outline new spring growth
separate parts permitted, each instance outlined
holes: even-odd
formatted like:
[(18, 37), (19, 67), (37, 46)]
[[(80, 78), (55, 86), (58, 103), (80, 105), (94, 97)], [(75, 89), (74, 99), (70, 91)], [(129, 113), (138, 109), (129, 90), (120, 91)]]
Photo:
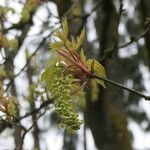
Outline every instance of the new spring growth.
[[(84, 40), (85, 34), (85, 29), (83, 29), (80, 35), (75, 38), (72, 35), (70, 40), (68, 37), (69, 33), (69, 29), (67, 20), (65, 17), (62, 22), (62, 28), (61, 30), (57, 30), (54, 35), (55, 37), (54, 42), (50, 44), (54, 58), (51, 59), (48, 64), (43, 74), (42, 75), (42, 79), (45, 83), (48, 90), (55, 98), (56, 99), (54, 103), (58, 116), (61, 120), (61, 126), (68, 130), (75, 131), (79, 129), (83, 121), (79, 119), (77, 114), (74, 109), (72, 102), (72, 94), (77, 93), (79, 90), (83, 90), (84, 87), (88, 86), (89, 83), (93, 80), (95, 84), (99, 84), (104, 87), (105, 87), (104, 82), (101, 80), (96, 79), (90, 79), (89, 76), (94, 73), (98, 76), (103, 77), (105, 78), (106, 76), (104, 67), (97, 61), (93, 59), (86, 59), (82, 45)], [(75, 83), (77, 88), (80, 89), (75, 92), (72, 92), (74, 88), (71, 88), (75, 85)]]
[[(97, 61), (93, 59), (89, 59), (87, 60), (83, 50), (82, 45), (84, 40), (85, 34), (85, 29), (83, 29), (81, 33), (76, 39), (75, 39), (72, 35), (70, 41), (68, 38), (69, 31), (67, 19), (65, 17), (62, 22), (62, 29), (57, 31), (56, 30), (55, 36), (56, 38), (54, 43), (50, 44), (54, 51), (55, 50), (60, 61), (66, 69), (68, 73), (72, 74), (75, 78), (80, 80), (83, 84), (83, 81), (88, 83), (87, 81), (89, 80), (89, 76), (93, 73), (98, 76), (103, 77), (105, 78), (106, 76), (105, 70), (103, 66)], [(105, 87), (104, 82), (100, 80), (96, 80), (98, 84), (103, 85), (101, 86)]]

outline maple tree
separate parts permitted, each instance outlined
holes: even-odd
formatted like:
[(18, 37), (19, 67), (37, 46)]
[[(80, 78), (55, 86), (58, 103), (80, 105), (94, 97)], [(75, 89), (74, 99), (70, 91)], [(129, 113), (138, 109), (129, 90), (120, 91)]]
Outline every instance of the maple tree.
[[(4, 131), (7, 127), (15, 130), (13, 135), (15, 148), (20, 150), (25, 146), (26, 142), (25, 137), (28, 133), (33, 135), (34, 145), (34, 149), (40, 149), (40, 137), (44, 131), (50, 130), (52, 126), (41, 128), (39, 123), (41, 118), (46, 118), (46, 122), (58, 127), (57, 130), (61, 132), (64, 137), (64, 145), (70, 141), (74, 143), (74, 138), (83, 128), (84, 136), (84, 147), (86, 150), (86, 131), (90, 129), (96, 146), (99, 149), (106, 146), (113, 149), (131, 149), (131, 140), (127, 125), (129, 117), (136, 120), (140, 126), (142, 121), (147, 121), (146, 132), (149, 127), (149, 119), (144, 110), (140, 111), (139, 100), (142, 98), (149, 101), (150, 96), (142, 93), (147, 89), (143, 87), (143, 80), (142, 76), (143, 72), (140, 65), (144, 66), (149, 65), (148, 49), (149, 45), (149, 17), (147, 17), (148, 12), (145, 6), (146, 0), (141, 1), (141, 6), (143, 10), (144, 17), (143, 27), (139, 16), (134, 18), (123, 15), (126, 13), (123, 8), (124, 4), (122, 0), (117, 4), (112, 1), (107, 1), (103, 0), (98, 2), (93, 0), (92, 9), (88, 12), (84, 11), (84, 6), (88, 5), (89, 1), (84, 1), (58, 0), (53, 1), (58, 10), (58, 14), (54, 15), (50, 7), (51, 3), (47, 0), (5, 1), (3, 4), (0, 7), (0, 102), (0, 133)], [(132, 52), (130, 46), (134, 47), (138, 44), (138, 49), (136, 54), (122, 58), (119, 51), (123, 48)], [(91, 34), (96, 37), (93, 41), (89, 40), (90, 30), (97, 32)], [(123, 35), (120, 31), (120, 26), (126, 28), (122, 31), (128, 30)], [(30, 32), (37, 24), (38, 28), (34, 34)], [(16, 9), (11, 6), (13, 2), (20, 5)], [(25, 59), (25, 64), (20, 66), (24, 60), (21, 58)], [(136, 105), (137, 110), (131, 109)], [(141, 24), (136, 23), (136, 18)], [(41, 11), (45, 14), (37, 14)], [(134, 86), (128, 86), (128, 82)], [(23, 52), (24, 57), (19, 54)], [(95, 13), (95, 18), (91, 15)], [(16, 19), (11, 19), (16, 15)], [(89, 27), (89, 22), (93, 27)], [(132, 30), (130, 29), (133, 24)], [(21, 90), (24, 90), (22, 94)], [(127, 92), (122, 91), (127, 90)]]

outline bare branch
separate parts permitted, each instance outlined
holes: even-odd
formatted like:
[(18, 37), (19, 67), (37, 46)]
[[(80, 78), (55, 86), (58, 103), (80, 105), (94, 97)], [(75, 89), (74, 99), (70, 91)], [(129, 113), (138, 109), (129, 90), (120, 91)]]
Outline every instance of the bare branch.
[[(32, 58), (39, 50), (43, 45), (47, 38), (46, 36), (44, 39), (43, 37), (43, 39), (39, 45), (36, 49), (30, 56), (28, 59), (28, 61), (26, 63), (18, 73), (11, 78), (9, 83), (6, 85), (7, 87), (5, 91), (7, 91), (9, 88), (14, 79), (20, 75), (26, 68), (29, 64)], [(54, 31), (54, 29), (48, 36), (48, 37), (52, 35)]]
[(30, 112), (19, 118), (17, 119), (19, 120), (23, 119), (38, 112), (43, 108), (48, 106), (48, 105), (52, 103), (53, 99), (49, 99), (51, 100), (48, 100), (42, 103), (40, 107), (36, 109), (35, 109)]
[(37, 122), (39, 118), (43, 116), (46, 112), (47, 109), (45, 109), (43, 113), (40, 114), (34, 122), (28, 129), (24, 128), (24, 132), (22, 136), (21, 142), (18, 148), (15, 149), (17, 150), (22, 150), (23, 145), (24, 141), (24, 139), (26, 135), (34, 126)]

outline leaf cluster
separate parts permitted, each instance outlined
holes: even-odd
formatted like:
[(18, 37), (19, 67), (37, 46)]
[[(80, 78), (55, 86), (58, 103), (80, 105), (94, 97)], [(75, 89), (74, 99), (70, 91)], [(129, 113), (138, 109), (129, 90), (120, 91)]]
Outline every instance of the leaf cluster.
[[(55, 40), (55, 42), (50, 44), (51, 48), (57, 52), (58, 57), (64, 66), (65, 67), (75, 76), (80, 76), (80, 79), (86, 78), (89, 75), (93, 73), (98, 76), (105, 78), (106, 77), (105, 68), (97, 61), (93, 59), (86, 59), (83, 48), (81, 47), (83, 43), (85, 35), (85, 29), (83, 29), (81, 33), (76, 39), (72, 36), (70, 41), (68, 37), (69, 32), (68, 23), (66, 17), (62, 22), (62, 30), (60, 31), (56, 31), (55, 36), (58, 40)], [(94, 79), (96, 83), (100, 84), (101, 86), (105, 87), (104, 82), (101, 80)]]

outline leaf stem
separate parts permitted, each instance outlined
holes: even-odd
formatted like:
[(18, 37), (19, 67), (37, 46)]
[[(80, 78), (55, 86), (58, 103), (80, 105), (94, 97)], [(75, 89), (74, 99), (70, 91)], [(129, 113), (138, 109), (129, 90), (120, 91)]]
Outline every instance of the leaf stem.
[(86, 66), (83, 66), (79, 63), (78, 63), (70, 58), (68, 55), (66, 55), (64, 51), (58, 50), (56, 51), (62, 56), (69, 61), (70, 61), (70, 63), (74, 64), (76, 66), (81, 70), (82, 70), (88, 75), (90, 75), (91, 74), (89, 70), (87, 70), (89, 69), (84, 67)]

